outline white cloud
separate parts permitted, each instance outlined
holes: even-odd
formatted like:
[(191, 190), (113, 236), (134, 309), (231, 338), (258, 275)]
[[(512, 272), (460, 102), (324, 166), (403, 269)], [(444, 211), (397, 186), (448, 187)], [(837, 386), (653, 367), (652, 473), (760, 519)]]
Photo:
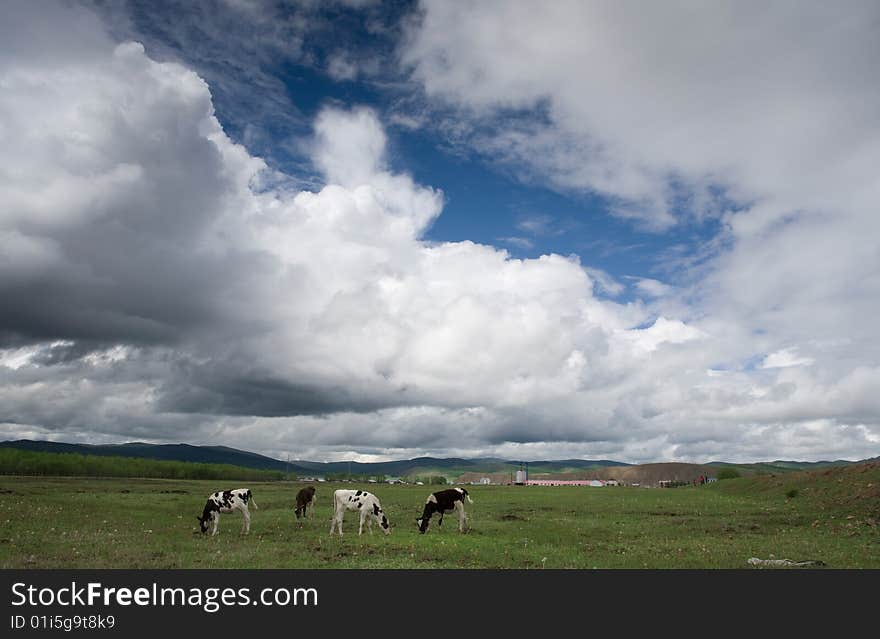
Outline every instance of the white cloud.
[(500, 242), (523, 249), (530, 249), (534, 248), (534, 242), (527, 238), (512, 236), (496, 238)]
[(761, 366), (766, 369), (771, 368), (783, 368), (795, 366), (809, 366), (815, 361), (811, 358), (807, 357), (798, 357), (796, 349), (784, 349), (770, 354), (764, 358)]
[(878, 192), (870, 170), (879, 154), (874, 107), (879, 95), (872, 68), (879, 49), (872, 27), (877, 7), (871, 3), (852, 3), (844, 13), (820, 3), (757, 8), (736, 3), (665, 3), (637, 9), (621, 3), (561, 1), (536, 12), (530, 2), (423, 2), (424, 18), (401, 53), (428, 93), (485, 113), (498, 108), (541, 108), (546, 114), (546, 125), (511, 126), (493, 140), (493, 152), (503, 148), (565, 186), (593, 190), (622, 199), (621, 214), (642, 216), (647, 223), (662, 227), (674, 223), (675, 181), (689, 188), (704, 213), (708, 186), (726, 187), (734, 198), (783, 208), (793, 206), (826, 207), (840, 202), (873, 201)]
[(625, 331), (623, 334), (639, 348), (649, 352), (655, 351), (663, 343), (680, 344), (708, 337), (705, 333), (698, 329), (687, 325), (678, 320), (670, 320), (664, 317), (660, 317), (648, 328)]
[(317, 146), (313, 155), (316, 163), (323, 173), (328, 182), (355, 187), (368, 182), (371, 177), (384, 169), (385, 159), (386, 136), (374, 113), (368, 109), (362, 108), (351, 113), (335, 109), (325, 109), (319, 116), (315, 126)]
[[(456, 110), (458, 136), (533, 182), (540, 177), (559, 188), (598, 193), (608, 198), (612, 212), (658, 232), (710, 218), (722, 223), (699, 260), (677, 259), (670, 267), (676, 286), (641, 278), (635, 287), (649, 310), (704, 335), (666, 350), (653, 341), (654, 326), (640, 340), (664, 381), (652, 384), (636, 373), (645, 403), (628, 394), (617, 399), (623, 404), (647, 404), (641, 424), (665, 422), (672, 438), (686, 435), (699, 422), (750, 423), (735, 432), (752, 432), (770, 420), (780, 432), (801, 433), (805, 419), (822, 425), (826, 447), (836, 429), (849, 433), (842, 441), (877, 431), (880, 414), (865, 410), (868, 391), (851, 377), (855, 371), (880, 365), (873, 318), (880, 312), (880, 255), (876, 250), (880, 188), (873, 174), (880, 158), (880, 90), (873, 78), (879, 43), (872, 29), (878, 14), (873, 3), (854, 2), (842, 13), (818, 2), (757, 8), (736, 3), (666, 3), (634, 10), (627, 4), (558, 2), (537, 12), (529, 2), (423, 2), (423, 16), (401, 48), (401, 59), (431, 99)], [(689, 372), (701, 361), (705, 366), (697, 379)], [(791, 442), (793, 435), (772, 440), (778, 444)], [(510, 117), (525, 110), (538, 117)]]
[(635, 287), (643, 296), (650, 297), (662, 297), (670, 295), (674, 289), (667, 284), (651, 278), (630, 278), (635, 280)]
[[(0, 421), (8, 434), (65, 432), (76, 438), (217, 441), (249, 449), (337, 455), (350, 450), (377, 456), (404, 452), (609, 457), (628, 460), (731, 458), (744, 455), (867, 455), (878, 436), (877, 349), (865, 341), (878, 300), (870, 232), (853, 237), (852, 221), (870, 222), (861, 212), (838, 217), (806, 216), (752, 225), (690, 290), (668, 290), (646, 280), (656, 299), (622, 304), (595, 297), (597, 292), (620, 293), (621, 283), (571, 257), (551, 255), (520, 261), (501, 249), (469, 242), (429, 243), (422, 237), (443, 206), (443, 193), (388, 168), (385, 130), (379, 114), (367, 108), (326, 108), (316, 117), (311, 158), (326, 180), (321, 188), (303, 192), (281, 176), (263, 180), (265, 164), (227, 136), (214, 116), (209, 84), (183, 65), (152, 60), (137, 43), (116, 44), (86, 11), (55, 4), (34, 17), (22, 8), (0, 39), (0, 166), (0, 224), (2, 296), (15, 301), (0, 313), (4, 366), (0, 366)], [(545, 140), (548, 145), (570, 130), (578, 142), (594, 120), (577, 118), (585, 95), (555, 83), (556, 66), (542, 79), (528, 75), (545, 63), (546, 28), (559, 33), (554, 49), (577, 52), (582, 41), (554, 22), (560, 6), (535, 17), (529, 34), (502, 12), (487, 25), (486, 61), (509, 33), (522, 35), (534, 58), (515, 75), (505, 61), (484, 68), (486, 91), (469, 82), (470, 22), (461, 22), (460, 47), (433, 88), (478, 108), (493, 106), (498, 90), (516, 107), (534, 100), (561, 90)], [(608, 178), (599, 190), (660, 207), (669, 165), (696, 184), (702, 173), (651, 137), (652, 126), (640, 126), (647, 145), (630, 156), (635, 138), (607, 144), (586, 168)], [(777, 353), (798, 343), (790, 361), (812, 359), (814, 365), (764, 368), (744, 364), (757, 353)], [(743, 194), (759, 190), (733, 162), (732, 174)], [(41, 47), (36, 34), (63, 36), (63, 47)], [(785, 247), (794, 237), (813, 253), (802, 259)], [(712, 158), (697, 142), (708, 138), (698, 118), (694, 148)], [(854, 277), (856, 259), (866, 259), (862, 277)], [(712, 377), (705, 371), (723, 366), (730, 372)], [(564, 179), (582, 185), (572, 166)], [(618, 133), (610, 114), (605, 135)], [(765, 159), (780, 175), (789, 169)], [(662, 134), (678, 141), (674, 127)]]

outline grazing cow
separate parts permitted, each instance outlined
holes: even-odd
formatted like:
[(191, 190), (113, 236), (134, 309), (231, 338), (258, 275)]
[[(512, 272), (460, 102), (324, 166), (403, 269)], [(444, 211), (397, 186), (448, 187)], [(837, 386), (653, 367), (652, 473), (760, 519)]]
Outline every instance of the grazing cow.
[(422, 516), (416, 519), (420, 533), (424, 534), (427, 530), (431, 519), (434, 513), (439, 513), (438, 526), (442, 525), (443, 515), (455, 509), (459, 511), (459, 531), (464, 533), (466, 518), (463, 503), (466, 498), (469, 503), (473, 503), (466, 489), (460, 488), (454, 488), (433, 493), (427, 498)]
[(196, 516), (200, 523), (200, 529), (202, 533), (207, 533), (209, 523), (213, 523), (212, 537), (218, 534), (219, 518), (219, 513), (230, 513), (236, 510), (242, 511), (243, 523), (242, 533), (248, 534), (250, 524), (250, 515), (248, 507), (249, 502), (253, 504), (254, 508), (258, 508), (249, 489), (241, 489), (229, 490), (216, 492), (209, 496), (201, 517)]
[(370, 534), (372, 534), (372, 522), (374, 518), (386, 534), (390, 534), (390, 528), (388, 520), (376, 496), (366, 491), (339, 489), (334, 492), (334, 516), (331, 524), (330, 535), (337, 529), (340, 536), (342, 536), (342, 523), (344, 515), (347, 510), (359, 511), (359, 535), (362, 534), (364, 521), (367, 521)]
[(308, 509), (310, 509), (313, 516), (314, 507), (316, 500), (315, 494), (316, 490), (314, 486), (308, 486), (303, 488), (297, 493), (296, 500), (295, 513), (297, 518), (306, 517)]

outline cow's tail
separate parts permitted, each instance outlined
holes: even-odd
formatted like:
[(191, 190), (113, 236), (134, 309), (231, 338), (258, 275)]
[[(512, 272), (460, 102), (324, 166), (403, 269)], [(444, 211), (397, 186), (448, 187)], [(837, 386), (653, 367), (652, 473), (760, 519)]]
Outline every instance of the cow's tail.
[(465, 495), (469, 503), (474, 503), (469, 494), (470, 493), (466, 493), (466, 495)]
[(259, 508), (254, 499), (252, 494), (251, 493), (250, 500), (251, 504), (253, 505), (254, 509), (259, 509)]

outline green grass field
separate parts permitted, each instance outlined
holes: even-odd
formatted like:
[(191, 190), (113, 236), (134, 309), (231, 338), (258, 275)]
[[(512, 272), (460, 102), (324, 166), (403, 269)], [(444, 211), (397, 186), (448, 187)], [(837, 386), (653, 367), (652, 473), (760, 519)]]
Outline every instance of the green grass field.
[[(475, 503), (467, 505), (471, 529), (466, 535), (457, 532), (457, 517), (450, 514), (439, 529), (434, 522), (426, 535), (418, 535), (415, 523), (430, 487), (371, 484), (368, 489), (378, 495), (394, 529), (391, 535), (357, 535), (355, 512), (346, 515), (344, 538), (328, 537), (333, 489), (354, 484), (318, 484), (318, 501), (313, 520), (296, 521), (292, 508), (298, 484), (291, 482), (228, 482), (185, 480), (0, 477), (0, 568), (514, 568), (518, 569), (651, 568), (746, 568), (748, 557), (822, 560), (830, 568), (880, 568), (880, 532), (876, 523), (880, 512), (880, 464), (861, 468), (727, 480), (703, 487), (677, 489), (485, 486), (468, 487)], [(241, 515), (222, 515), (217, 538), (194, 533), (206, 496), (217, 489), (249, 486), (260, 509), (253, 510), (250, 536), (240, 536)]]

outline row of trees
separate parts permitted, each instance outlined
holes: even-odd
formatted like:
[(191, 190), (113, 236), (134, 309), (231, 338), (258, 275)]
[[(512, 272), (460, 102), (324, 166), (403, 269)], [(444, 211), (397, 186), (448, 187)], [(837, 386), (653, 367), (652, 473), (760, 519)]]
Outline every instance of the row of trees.
[[(367, 474), (343, 473), (327, 473), (323, 475), (327, 481), (335, 482), (339, 481), (362, 482), (373, 480), (379, 483), (385, 483), (388, 477), (384, 474), (373, 475)], [(446, 477), (441, 475), (431, 475), (429, 476), (408, 476), (404, 478), (407, 483), (412, 483), (421, 482), (427, 485), (444, 485), (449, 483)]]
[(449, 483), (446, 477), (441, 475), (433, 475), (429, 476), (422, 476), (407, 478), (412, 483), (421, 482), (427, 485), (445, 485)]
[(0, 447), (0, 474), (7, 475), (64, 476), (120, 477), (135, 477), (181, 479), (213, 479), (259, 481), (275, 481), (284, 479), (284, 473), (280, 471), (260, 470), (230, 465), (158, 460), (109, 456), (97, 456), (72, 453), (56, 453), (29, 451)]

